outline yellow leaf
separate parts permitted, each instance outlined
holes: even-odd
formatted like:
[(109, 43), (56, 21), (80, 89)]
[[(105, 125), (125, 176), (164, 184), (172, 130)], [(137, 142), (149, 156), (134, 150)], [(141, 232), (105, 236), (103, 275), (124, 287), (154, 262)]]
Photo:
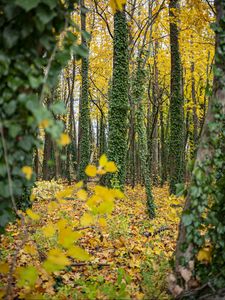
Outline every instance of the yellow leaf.
[(105, 167), (106, 164), (108, 160), (107, 159), (106, 155), (105, 154), (101, 155), (101, 156), (99, 160), (99, 163), (100, 167), (103, 167), (101, 168)]
[(21, 267), (17, 268), (16, 272), (16, 276), (18, 280), (17, 279), (17, 284), (19, 287), (30, 286), (28, 287), (34, 286), (38, 278), (38, 273), (35, 267), (31, 266), (26, 266), (28, 267)]
[(49, 225), (42, 227), (42, 230), (45, 237), (51, 237), (55, 234), (55, 230), (56, 231), (54, 226), (53, 224), (49, 224)]
[(113, 173), (117, 171), (117, 168), (115, 163), (111, 161), (110, 161), (106, 163), (105, 168), (106, 172), (108, 172)]
[(54, 201), (51, 201), (48, 205), (48, 212), (51, 212), (57, 209), (59, 205), (57, 205), (59, 204)]
[(119, 11), (123, 10), (123, 5), (127, 4), (126, 3), (126, 0), (110, 0), (109, 3), (109, 4), (111, 7), (113, 11), (114, 14), (117, 10), (121, 10)]
[(107, 222), (106, 222), (105, 218), (99, 218), (99, 225), (102, 227), (106, 227), (107, 226)]
[(61, 146), (65, 146), (71, 143), (71, 140), (68, 134), (64, 133), (63, 132), (60, 136), (59, 141), (58, 139), (58, 144), (63, 145)]
[(199, 250), (201, 251), (198, 252), (197, 259), (199, 261), (204, 261), (209, 262), (211, 261), (211, 257), (212, 249), (210, 247), (206, 247)]
[(125, 196), (123, 192), (118, 189), (113, 189), (111, 190), (115, 197), (116, 198), (121, 199), (125, 198)]
[(73, 188), (68, 188), (66, 189), (65, 189), (56, 193), (55, 196), (57, 200), (63, 199), (64, 198), (71, 197), (71, 196), (73, 192)]
[(100, 169), (97, 170), (97, 174), (99, 175), (103, 175), (107, 173), (106, 172), (105, 170), (100, 168)]
[(97, 210), (99, 214), (111, 213), (114, 207), (114, 202), (111, 200), (107, 201), (102, 202), (100, 205), (99, 205)]
[(66, 255), (65, 256), (64, 252), (57, 248), (53, 248), (55, 249), (51, 249), (48, 254), (47, 259), (50, 262), (57, 265), (65, 267), (66, 266), (70, 264), (70, 262)]
[(70, 248), (67, 253), (69, 257), (70, 256), (74, 258), (82, 261), (86, 261), (90, 260), (90, 255), (83, 249), (77, 246), (74, 246)]
[(39, 220), (40, 218), (41, 217), (30, 209), (27, 209), (26, 212), (29, 217), (33, 220)]
[(94, 220), (93, 216), (87, 213), (83, 213), (85, 214), (81, 217), (80, 222), (82, 226), (87, 226), (91, 224), (93, 224)]
[(35, 199), (36, 198), (34, 194), (32, 193), (30, 196), (30, 200), (32, 203)]
[(86, 200), (88, 195), (86, 191), (83, 189), (79, 190), (77, 193), (77, 197), (82, 200)]
[(9, 271), (9, 264), (7, 263), (1, 263), (0, 266), (0, 273), (5, 274), (7, 274)]
[(97, 169), (96, 166), (92, 165), (88, 165), (85, 170), (86, 175), (88, 175), (90, 177), (95, 177), (97, 173)]
[(79, 182), (75, 184), (75, 188), (79, 188), (83, 187), (83, 181), (79, 181)]
[(68, 249), (69, 248), (73, 245), (74, 242), (78, 240), (78, 239), (82, 237), (82, 234), (79, 232), (75, 232), (70, 228), (62, 228), (59, 232), (58, 239), (58, 243), (64, 247)]
[(5, 290), (1, 288), (0, 291), (0, 299), (3, 299), (4, 295), (5, 297), (6, 291)]
[(57, 223), (57, 227), (60, 231), (61, 230), (67, 226), (68, 225), (68, 221), (65, 219), (60, 219)]
[(35, 247), (31, 245), (26, 245), (23, 250), (25, 250), (23, 251), (29, 254), (33, 255), (37, 254), (37, 251)]
[(39, 123), (39, 126), (44, 128), (45, 129), (50, 126), (48, 125), (50, 124), (48, 119), (45, 119), (43, 120)]
[(27, 180), (30, 180), (32, 176), (32, 174), (33, 172), (31, 167), (29, 166), (23, 166), (22, 169), (21, 169), (25, 176)]

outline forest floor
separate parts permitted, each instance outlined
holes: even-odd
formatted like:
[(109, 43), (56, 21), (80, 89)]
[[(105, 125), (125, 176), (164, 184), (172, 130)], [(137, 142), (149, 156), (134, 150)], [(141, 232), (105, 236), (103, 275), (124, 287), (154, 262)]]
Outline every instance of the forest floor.
[[(44, 299), (148, 299), (155, 300), (170, 299), (166, 286), (166, 278), (170, 270), (170, 261), (174, 252), (182, 199), (169, 196), (167, 187), (162, 188), (154, 187), (153, 192), (157, 208), (157, 215), (154, 220), (150, 220), (146, 212), (145, 194), (143, 187), (138, 186), (133, 189), (127, 187), (125, 192), (126, 198), (116, 201), (113, 213), (107, 220), (107, 225), (100, 231), (91, 226), (83, 229), (83, 236), (80, 241), (80, 245), (91, 254), (93, 259), (88, 262), (75, 261), (72, 266), (67, 267), (66, 271), (55, 272), (53, 278), (40, 269), (39, 277), (35, 285), (35, 295), (44, 295)], [(19, 250), (18, 263), (21, 267), (29, 262), (38, 268), (45, 257), (46, 250), (50, 246), (45, 241), (39, 229), (43, 224), (43, 219), (30, 227), (28, 232), (35, 237), (38, 251), (33, 251), (32, 245), (23, 247)], [(36, 191), (37, 197), (33, 205), (33, 211), (45, 214), (45, 222), (53, 222), (57, 214), (53, 211), (49, 212), (46, 208), (56, 189), (63, 185), (55, 182), (39, 182)], [(0, 250), (1, 256), (8, 260), (11, 255), (21, 242), (20, 223), (8, 226), (6, 234), (1, 241)], [(72, 222), (75, 227), (79, 224), (79, 220), (85, 209), (85, 201), (77, 200), (68, 200), (63, 204), (62, 217)], [(27, 292), (22, 284), (20, 288), (15, 288), (15, 295), (20, 294), (22, 298)], [(41, 299), (41, 297), (33, 295), (33, 299)]]

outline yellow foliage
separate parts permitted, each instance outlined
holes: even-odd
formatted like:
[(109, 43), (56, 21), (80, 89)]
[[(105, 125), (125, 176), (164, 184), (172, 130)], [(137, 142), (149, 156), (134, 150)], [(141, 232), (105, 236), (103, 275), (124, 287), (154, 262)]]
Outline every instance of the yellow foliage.
[(105, 171), (108, 172), (113, 173), (117, 171), (117, 168), (115, 163), (111, 161), (110, 161), (106, 163), (105, 167)]
[(40, 219), (40, 216), (32, 210), (31, 209), (27, 209), (26, 212), (26, 213), (32, 220), (36, 220), (36, 221)]
[(86, 226), (90, 225), (94, 223), (94, 219), (93, 216), (87, 213), (86, 213), (81, 217), (80, 222), (82, 226)]
[(85, 261), (91, 260), (90, 259), (91, 257), (90, 256), (85, 250), (80, 247), (76, 246), (71, 247), (68, 251), (67, 254), (67, 255), (72, 257), (78, 260)]
[(210, 247), (206, 247), (201, 249), (200, 249), (197, 255), (197, 260), (201, 262), (210, 262), (212, 258), (211, 256), (212, 254), (212, 248)]
[(58, 139), (58, 144), (62, 146), (65, 146), (71, 143), (71, 140), (68, 134), (64, 133), (63, 132), (60, 136), (59, 141)]
[(83, 189), (82, 189), (78, 191), (77, 194), (78, 199), (85, 200), (86, 200), (88, 195), (87, 193), (88, 192)]
[(85, 170), (86, 175), (90, 177), (95, 177), (97, 173), (97, 169), (96, 166), (92, 165), (88, 165)]
[(83, 187), (83, 181), (79, 181), (79, 182), (75, 184), (75, 188), (79, 188)]
[(9, 264), (7, 263), (0, 263), (0, 273), (3, 274), (7, 274), (9, 271)]
[(110, 0), (109, 3), (112, 9), (113, 13), (115, 13), (118, 9), (119, 11), (123, 10), (123, 6), (126, 4), (126, 0)]
[(71, 247), (75, 241), (77, 241), (80, 237), (81, 239), (82, 234), (78, 232), (74, 232), (71, 228), (67, 227), (69, 228), (63, 228), (59, 230), (58, 239), (58, 243), (67, 249)]
[(49, 127), (50, 123), (48, 119), (46, 119), (42, 120), (39, 124), (39, 126), (45, 129)]
[(29, 166), (23, 166), (25, 167), (21, 167), (23, 168), (21, 169), (25, 176), (27, 180), (30, 180), (32, 176), (32, 174), (33, 172), (31, 167)]
[(37, 253), (36, 247), (35, 247), (32, 245), (27, 245), (23, 248), (24, 252), (25, 252), (32, 255), (36, 255)]
[(54, 225), (53, 224), (49, 224), (46, 226), (42, 227), (42, 230), (45, 237), (51, 237), (55, 234), (56, 230)]
[[(65, 256), (64, 252), (57, 248), (53, 248), (55, 249), (51, 249), (48, 253), (46, 262), (50, 263), (51, 264), (56, 266), (56, 270), (58, 266), (63, 268), (68, 265), (70, 264), (70, 262), (66, 255)], [(45, 270), (48, 270), (48, 265), (47, 263), (47, 269)]]
[(99, 166), (103, 168), (104, 168), (107, 162), (108, 162), (107, 158), (105, 154), (104, 154), (100, 157), (99, 162)]

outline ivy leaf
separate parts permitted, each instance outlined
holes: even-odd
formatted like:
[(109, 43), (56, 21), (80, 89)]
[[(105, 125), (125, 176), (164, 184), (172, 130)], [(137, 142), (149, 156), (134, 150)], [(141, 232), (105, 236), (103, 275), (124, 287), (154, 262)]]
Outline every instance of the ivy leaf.
[(38, 4), (42, 1), (38, 0), (16, 0), (15, 4), (16, 3), (19, 6), (23, 8), (24, 10), (29, 11), (34, 8), (38, 6)]
[(191, 224), (193, 219), (191, 214), (187, 212), (186, 211), (182, 217), (182, 220), (184, 225), (187, 226)]

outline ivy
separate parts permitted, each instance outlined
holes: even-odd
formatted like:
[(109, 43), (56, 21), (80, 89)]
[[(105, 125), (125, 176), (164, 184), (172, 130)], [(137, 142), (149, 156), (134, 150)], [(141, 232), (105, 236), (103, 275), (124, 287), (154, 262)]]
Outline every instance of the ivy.
[(119, 169), (117, 175), (115, 175), (113, 181), (118, 181), (119, 186), (123, 187), (125, 179), (125, 163), (127, 147), (127, 124), (128, 102), (128, 37), (126, 19), (124, 11), (117, 11), (114, 16), (114, 55), (113, 62), (114, 60), (113, 75), (112, 88), (111, 92), (109, 110), (109, 130), (108, 153), (109, 159), (114, 160)]
[[(63, 130), (63, 124), (59, 121), (54, 121), (53, 115), (43, 104), (43, 100), (47, 91), (51, 89), (57, 82), (57, 78), (62, 68), (66, 65), (72, 54), (80, 56), (86, 54), (85, 49), (77, 44), (77, 35), (67, 29), (75, 26), (70, 18), (70, 14), (76, 1), (42, 0), (17, 0), (12, 1), (2, 0), (0, 5), (1, 17), (0, 28), (1, 32), (0, 39), (0, 133), (0, 164), (1, 168), (0, 175), (0, 228), (4, 227), (15, 215), (16, 208), (28, 206), (30, 190), (35, 180), (35, 173), (28, 181), (21, 169), (25, 166), (32, 167), (33, 149), (40, 146), (40, 142), (37, 137), (39, 125), (44, 121), (48, 120), (45, 130), (57, 141)], [(60, 107), (54, 106), (53, 111), (60, 111)], [(62, 42), (59, 48), (58, 44), (59, 38)], [(59, 37), (64, 31), (64, 38)]]
[[(188, 262), (192, 259), (195, 261), (195, 276), (204, 284), (210, 283), (210, 292), (219, 290), (225, 286), (225, 276), (223, 271), (225, 266), (225, 223), (224, 214), (225, 210), (224, 206), (225, 200), (225, 112), (224, 92), (225, 86), (224, 75), (225, 71), (224, 67), (225, 49), (224, 45), (225, 19), (225, 3), (217, 4), (217, 24), (214, 28), (216, 35), (216, 50), (214, 72), (214, 89), (208, 113), (207, 121), (205, 125), (194, 168), (192, 174), (192, 181), (188, 191), (186, 209), (183, 214), (182, 221), (185, 231), (185, 241), (190, 245), (192, 250)], [(183, 257), (179, 257), (179, 259), (187, 258), (186, 248), (179, 244), (177, 245), (183, 247)], [(180, 241), (184, 233), (181, 232)]]

